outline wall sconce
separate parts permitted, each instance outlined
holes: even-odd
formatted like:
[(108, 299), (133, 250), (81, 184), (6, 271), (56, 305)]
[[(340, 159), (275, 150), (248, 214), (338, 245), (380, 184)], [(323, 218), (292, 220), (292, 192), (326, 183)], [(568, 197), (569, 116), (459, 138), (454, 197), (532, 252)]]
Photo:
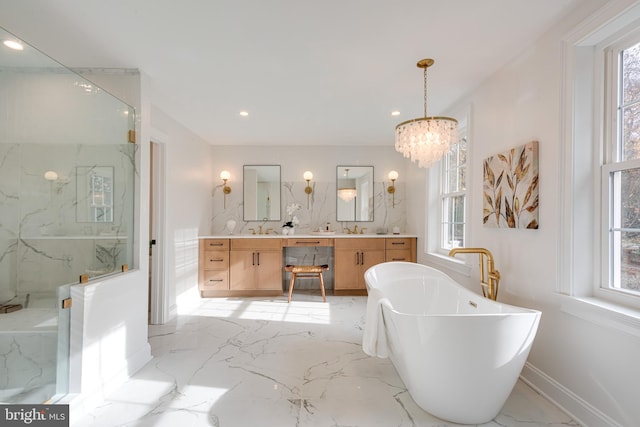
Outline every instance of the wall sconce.
[(231, 189), (228, 185), (227, 187), (227, 182), (230, 178), (230, 173), (225, 170), (220, 173), (220, 177), (223, 181), (223, 185), (224, 203), (224, 209), (226, 209), (226, 196), (231, 193)]
[(391, 181), (391, 185), (387, 188), (388, 194), (389, 192), (392, 196), (392, 208), (396, 207), (395, 206), (395, 181), (397, 180), (398, 176), (398, 172), (396, 171), (390, 171), (388, 175), (388, 177)]
[(310, 186), (310, 181), (312, 180), (313, 176), (312, 172), (308, 171), (305, 171), (303, 175), (304, 180), (306, 181), (307, 185), (305, 189), (305, 193), (307, 194), (307, 209), (310, 209), (310, 196), (313, 191), (313, 190)]

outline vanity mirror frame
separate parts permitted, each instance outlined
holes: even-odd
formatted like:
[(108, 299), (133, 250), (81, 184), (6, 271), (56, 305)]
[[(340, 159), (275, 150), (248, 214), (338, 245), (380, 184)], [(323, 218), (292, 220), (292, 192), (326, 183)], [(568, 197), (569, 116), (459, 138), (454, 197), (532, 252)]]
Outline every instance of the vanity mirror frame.
[[(374, 222), (374, 166), (341, 165), (336, 166), (336, 220), (339, 222)], [(347, 184), (352, 185), (356, 195), (352, 201), (344, 201), (340, 196), (340, 190), (345, 188)], [(362, 192), (366, 193), (365, 198), (366, 202), (363, 201)]]
[(281, 221), (281, 165), (243, 165), (243, 221)]

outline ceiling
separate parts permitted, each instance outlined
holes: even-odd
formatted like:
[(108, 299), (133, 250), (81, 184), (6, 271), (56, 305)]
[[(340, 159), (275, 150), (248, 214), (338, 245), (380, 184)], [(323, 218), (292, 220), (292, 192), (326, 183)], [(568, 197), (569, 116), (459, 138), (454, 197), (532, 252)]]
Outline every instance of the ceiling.
[[(69, 67), (138, 68), (151, 79), (150, 102), (213, 145), (393, 145), (393, 131), (397, 123), (423, 115), (423, 74), (416, 64), (422, 58), (435, 58), (435, 65), (428, 69), (428, 115), (441, 115), (454, 103), (523, 50), (574, 7), (581, 0), (320, 0), (107, 0), (23, 1), (0, 0), (0, 26)], [(244, 118), (239, 114), (243, 109), (250, 114)], [(402, 113), (392, 118), (393, 109)]]

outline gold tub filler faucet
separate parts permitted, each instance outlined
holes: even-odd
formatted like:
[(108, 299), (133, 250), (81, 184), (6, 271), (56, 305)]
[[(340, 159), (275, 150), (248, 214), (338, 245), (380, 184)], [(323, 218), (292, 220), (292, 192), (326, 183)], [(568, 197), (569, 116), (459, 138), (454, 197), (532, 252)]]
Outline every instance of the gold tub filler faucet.
[[(454, 256), (459, 253), (477, 253), (479, 257), (480, 278), (483, 296), (492, 300), (496, 300), (497, 298), (500, 276), (500, 272), (495, 269), (493, 256), (489, 250), (484, 248), (455, 248), (450, 250), (449, 256)], [(485, 269), (485, 257), (486, 259), (486, 272)]]

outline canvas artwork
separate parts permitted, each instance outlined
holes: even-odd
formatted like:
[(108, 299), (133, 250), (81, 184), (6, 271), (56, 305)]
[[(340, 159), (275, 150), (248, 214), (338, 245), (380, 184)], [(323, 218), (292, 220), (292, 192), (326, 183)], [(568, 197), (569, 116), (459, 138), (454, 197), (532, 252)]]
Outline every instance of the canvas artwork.
[(538, 191), (538, 141), (533, 141), (490, 157), (484, 160), (483, 201), (483, 224), (488, 227), (505, 228), (517, 228), (538, 229), (539, 196)]

